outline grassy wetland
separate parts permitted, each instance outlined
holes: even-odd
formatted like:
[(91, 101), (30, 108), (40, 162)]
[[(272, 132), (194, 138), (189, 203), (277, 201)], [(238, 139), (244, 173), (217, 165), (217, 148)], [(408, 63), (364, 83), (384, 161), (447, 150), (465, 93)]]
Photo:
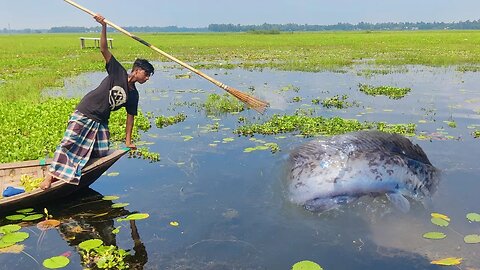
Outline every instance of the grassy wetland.
[[(475, 156), (479, 152), (480, 124), (480, 75), (480, 31), (407, 31), (401, 32), (341, 32), (258, 34), (241, 33), (213, 34), (137, 34), (142, 38), (226, 84), (270, 102), (271, 106), (264, 115), (259, 115), (203, 79), (171, 63), (146, 47), (118, 33), (108, 34), (114, 39), (112, 53), (128, 68), (136, 57), (151, 59), (157, 71), (147, 84), (139, 86), (141, 111), (135, 121), (134, 139), (139, 149), (128, 158), (122, 158), (84, 194), (52, 204), (37, 206), (20, 220), (12, 220), (10, 215), (0, 220), (0, 268), (36, 268), (56, 261), (58, 255), (69, 258), (67, 269), (129, 269), (287, 269), (317, 264), (326, 269), (439, 269), (435, 264), (454, 264), (467, 269), (478, 266), (478, 187), (480, 172)], [(443, 177), (432, 201), (432, 209), (413, 203), (409, 214), (398, 213), (385, 198), (363, 198), (357, 203), (320, 215), (310, 213), (288, 201), (285, 190), (285, 159), (291, 149), (314, 138), (365, 129), (373, 129), (402, 134), (421, 146), (432, 163), (442, 170)], [(98, 84), (105, 75), (103, 59), (96, 48), (80, 49), (79, 37), (99, 34), (41, 34), (37, 35), (0, 35), (0, 93), (0, 162), (39, 159), (52, 154), (63, 133), (69, 115), (81, 97)], [(121, 144), (124, 137), (125, 114), (123, 109), (113, 113), (109, 127), (115, 144)], [(60, 220), (58, 229), (46, 231), (28, 217)], [(22, 239), (5, 249), (2, 238), (13, 233), (11, 224), (21, 233)]]
[[(387, 66), (419, 65), (436, 66), (457, 65), (459, 70), (476, 70), (480, 61), (480, 50), (477, 45), (480, 41), (480, 33), (473, 31), (446, 31), (418, 32), (363, 32), (285, 33), (278, 35), (255, 35), (246, 33), (234, 34), (140, 34), (143, 38), (167, 52), (201, 69), (217, 68), (272, 69), (296, 71), (318, 72), (327, 70), (340, 71), (357, 63)], [(89, 71), (102, 70), (104, 65), (97, 49), (80, 49), (78, 34), (41, 34), (37, 35), (0, 35), (0, 62), (3, 68), (0, 72), (0, 103), (27, 102), (9, 105), (18, 108), (25, 108), (29, 106), (46, 106), (39, 118), (35, 117), (35, 121), (50, 122), (47, 130), (37, 130), (42, 134), (47, 134), (47, 138), (29, 139), (22, 143), (15, 141), (15, 135), (26, 135), (25, 132), (8, 129), (8, 123), (0, 124), (4, 145), (1, 150), (4, 154), (13, 146), (21, 146), (26, 149), (36, 149), (28, 154), (9, 154), (9, 158), (0, 158), (2, 162), (30, 159), (51, 153), (55, 146), (52, 143), (61, 139), (62, 129), (57, 123), (68, 116), (67, 111), (72, 109), (70, 104), (61, 119), (54, 119), (47, 112), (57, 110), (47, 105), (26, 105), (45, 102), (41, 92), (47, 88), (62, 87), (64, 79)], [(156, 53), (129, 38), (117, 33), (112, 33), (108, 36), (114, 39), (114, 54), (122, 61), (131, 61), (137, 57), (144, 57), (152, 60), (165, 61)], [(16, 110), (4, 108), (6, 115)], [(39, 149), (40, 144), (44, 149)]]

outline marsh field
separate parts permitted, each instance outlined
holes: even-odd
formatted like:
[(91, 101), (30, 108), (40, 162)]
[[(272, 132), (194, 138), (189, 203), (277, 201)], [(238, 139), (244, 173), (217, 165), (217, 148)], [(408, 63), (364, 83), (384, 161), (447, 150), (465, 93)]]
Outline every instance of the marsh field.
[[(145, 84), (140, 86), (140, 111), (135, 123), (135, 139), (139, 150), (117, 162), (86, 191), (50, 204), (32, 206), (40, 218), (33, 221), (11, 219), (16, 213), (4, 213), (0, 225), (18, 224), (26, 237), (14, 245), (0, 249), (0, 269), (42, 269), (44, 260), (56, 256), (67, 257), (70, 262), (64, 269), (290, 269), (297, 263), (308, 259), (326, 269), (480, 269), (480, 233), (478, 195), (480, 172), (478, 161), (480, 129), (480, 31), (405, 32), (340, 32), (261, 34), (137, 34), (143, 39), (225, 83), (269, 102), (271, 107), (262, 115), (246, 107), (207, 81), (174, 64), (137, 42), (117, 33), (108, 34), (114, 39), (112, 53), (128, 68), (136, 57), (151, 59), (156, 69), (155, 75)], [(402, 134), (420, 146), (443, 175), (428, 207), (414, 201), (408, 214), (400, 212), (384, 197), (365, 197), (354, 203), (318, 215), (290, 202), (286, 193), (286, 161), (292, 149), (314, 138), (365, 129), (374, 129)], [(81, 49), (79, 37), (99, 34), (34, 34), (30, 35), (0, 35), (0, 142), (0, 163), (50, 157), (63, 134), (68, 117), (81, 97), (96, 86), (105, 75), (103, 59), (96, 48)], [(114, 148), (122, 145), (125, 117), (123, 109), (112, 114), (110, 126)], [(49, 230), (38, 229), (37, 222), (48, 218), (59, 220), (60, 226)], [(86, 240), (102, 239), (102, 248), (88, 249)], [(149, 214), (145, 219), (129, 220), (129, 214)], [(0, 227), (0, 234), (4, 237), (13, 226)], [(451, 264), (456, 266), (441, 266), (437, 263)]]

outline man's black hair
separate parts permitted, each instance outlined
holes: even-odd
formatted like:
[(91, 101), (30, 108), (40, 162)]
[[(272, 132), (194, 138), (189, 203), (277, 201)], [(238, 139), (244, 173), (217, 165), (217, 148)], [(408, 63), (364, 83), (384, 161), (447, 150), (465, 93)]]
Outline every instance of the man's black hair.
[(150, 76), (154, 74), (154, 67), (146, 59), (142, 59), (138, 58), (139, 59), (136, 59), (133, 65), (133, 68), (131, 69), (135, 70), (136, 68), (140, 68), (146, 71)]

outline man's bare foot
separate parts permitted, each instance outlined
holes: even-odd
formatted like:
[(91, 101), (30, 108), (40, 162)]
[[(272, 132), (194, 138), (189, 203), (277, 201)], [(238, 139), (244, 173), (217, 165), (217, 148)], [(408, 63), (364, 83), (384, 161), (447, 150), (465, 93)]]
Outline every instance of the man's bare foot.
[(53, 181), (54, 182), (58, 180), (58, 179), (55, 178), (49, 174), (47, 174), (47, 175), (44, 180), (44, 181), (40, 183), (39, 187), (44, 190), (49, 189), (47, 188), (51, 188), (50, 187)]

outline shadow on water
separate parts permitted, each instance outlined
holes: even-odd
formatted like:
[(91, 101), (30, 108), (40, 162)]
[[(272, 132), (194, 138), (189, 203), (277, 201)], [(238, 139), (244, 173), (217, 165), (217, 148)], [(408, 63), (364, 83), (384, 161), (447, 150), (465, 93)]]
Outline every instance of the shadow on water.
[[(194, 76), (189, 79), (175, 79), (175, 75), (186, 73), (156, 62), (156, 73), (140, 90), (140, 108), (144, 112), (168, 116), (184, 113), (188, 116), (184, 122), (161, 129), (154, 126), (141, 136), (151, 151), (160, 153), (161, 162), (151, 163), (142, 160), (122, 158), (110, 169), (119, 173), (118, 177), (103, 176), (91, 187), (102, 194), (114, 194), (131, 203), (127, 208), (150, 214), (150, 218), (136, 222), (136, 227), (117, 223), (116, 218), (129, 213), (126, 209), (111, 209), (110, 202), (101, 201), (97, 195), (70, 198), (47, 207), (54, 216), (86, 228), (74, 239), (69, 239), (71, 226), (61, 226), (65, 240), (57, 231), (49, 230), (37, 248), (35, 235), (25, 241), (26, 251), (39, 261), (72, 250), (70, 269), (81, 269), (81, 259), (75, 247), (82, 238), (99, 237), (106, 242), (132, 249), (131, 263), (140, 269), (290, 269), (293, 264), (302, 260), (315, 261), (325, 269), (440, 269), (429, 261), (455, 256), (465, 258), (461, 267), (478, 267), (478, 246), (464, 244), (462, 236), (480, 231), (478, 224), (467, 222), (464, 214), (478, 210), (478, 180), (480, 173), (476, 156), (480, 151), (480, 145), (470, 132), (479, 128), (480, 78), (477, 73), (459, 73), (453, 68), (437, 68), (406, 66), (402, 72), (360, 77), (355, 69), (340, 73), (327, 72), (313, 73), (264, 70), (213, 70), (208, 73), (238, 89), (255, 89), (254, 95), (272, 101), (272, 106), (264, 116), (248, 110), (236, 115), (231, 114), (211, 116), (198, 106), (209, 93), (222, 93), (208, 82)], [(405, 214), (395, 210), (384, 197), (362, 199), (350, 206), (320, 215), (310, 213), (288, 201), (282, 181), (285, 157), (291, 149), (309, 140), (292, 133), (267, 136), (255, 135), (255, 139), (277, 143), (282, 150), (275, 154), (265, 151), (243, 152), (247, 148), (264, 144), (232, 133), (234, 129), (242, 125), (239, 116), (245, 117), (250, 123), (261, 123), (275, 114), (292, 114), (299, 109), (310, 112), (313, 116), (353, 118), (363, 122), (413, 123), (417, 125), (416, 136), (410, 139), (421, 146), (434, 166), (443, 171), (442, 181), (432, 199), (433, 207), (425, 210), (421, 204), (413, 203), (410, 212)], [(386, 85), (412, 88), (411, 92), (401, 99), (393, 100), (383, 96), (369, 96), (357, 90), (360, 83), (376, 86)], [(82, 96), (102, 79), (103, 73), (81, 75), (78, 81), (70, 80), (64, 93), (58, 95)], [(1, 254), (0, 269), (21, 268), (40, 268), (33, 260), (24, 254)], [(312, 104), (312, 99), (322, 99), (347, 94), (349, 102), (355, 101), (360, 105), (344, 109), (327, 108)], [(438, 212), (450, 216), (452, 221), (446, 229), (431, 224), (430, 212)], [(448, 235), (446, 239), (435, 241), (421, 238), (428, 231), (442, 231)], [(118, 225), (123, 226), (119, 234), (112, 236), (111, 231)], [(139, 232), (142, 245), (132, 237), (132, 232)], [(453, 120), (456, 124), (455, 129), (446, 123)], [(168, 224), (173, 221), (180, 223), (176, 228)], [(302, 97), (299, 102), (292, 102), (296, 96)], [(32, 224), (27, 229), (38, 233)], [(210, 130), (218, 122), (218, 130)], [(182, 136), (192, 137), (189, 141)]]
[[(36, 244), (32, 247), (27, 247), (26, 251), (30, 256), (37, 257), (37, 261), (41, 264), (44, 258), (39, 257), (34, 255), (46, 256), (48, 254), (55, 256), (62, 255), (59, 253), (52, 253), (52, 250), (58, 250), (57, 246), (64, 246), (59, 243), (58, 239), (52, 240), (58, 236), (71, 248), (63, 247), (66, 251), (61, 254), (68, 256), (72, 261), (68, 267), (70, 269), (82, 269), (81, 265), (94, 269), (94, 262), (87, 262), (82, 259), (82, 252), (78, 245), (84, 241), (92, 239), (98, 239), (102, 240), (104, 246), (119, 246), (117, 239), (117, 234), (113, 233), (115, 220), (133, 213), (123, 207), (119, 208), (112, 208), (113, 202), (109, 200), (103, 200), (103, 195), (91, 188), (87, 188), (70, 196), (68, 200), (54, 201), (44, 205), (48, 212), (55, 219), (61, 222), (58, 227), (44, 232), (36, 228), (36, 224), (26, 223), (20, 223), (20, 225), (30, 231), (31, 238), (36, 240)], [(124, 260), (129, 265), (129, 269), (143, 269), (148, 260), (148, 256), (146, 248), (141, 239), (135, 220), (129, 220), (127, 226), (123, 230), (128, 230), (132, 243), (131, 249), (126, 249), (129, 253)], [(5, 262), (0, 262), (6, 268), (0, 267), (2, 269), (26, 269), (32, 261), (23, 262), (21, 259), (20, 263), (14, 258)], [(35, 269), (40, 266), (34, 264), (31, 266)], [(43, 209), (35, 209), (39, 212), (43, 212)], [(71, 250), (78, 254), (73, 256)]]

